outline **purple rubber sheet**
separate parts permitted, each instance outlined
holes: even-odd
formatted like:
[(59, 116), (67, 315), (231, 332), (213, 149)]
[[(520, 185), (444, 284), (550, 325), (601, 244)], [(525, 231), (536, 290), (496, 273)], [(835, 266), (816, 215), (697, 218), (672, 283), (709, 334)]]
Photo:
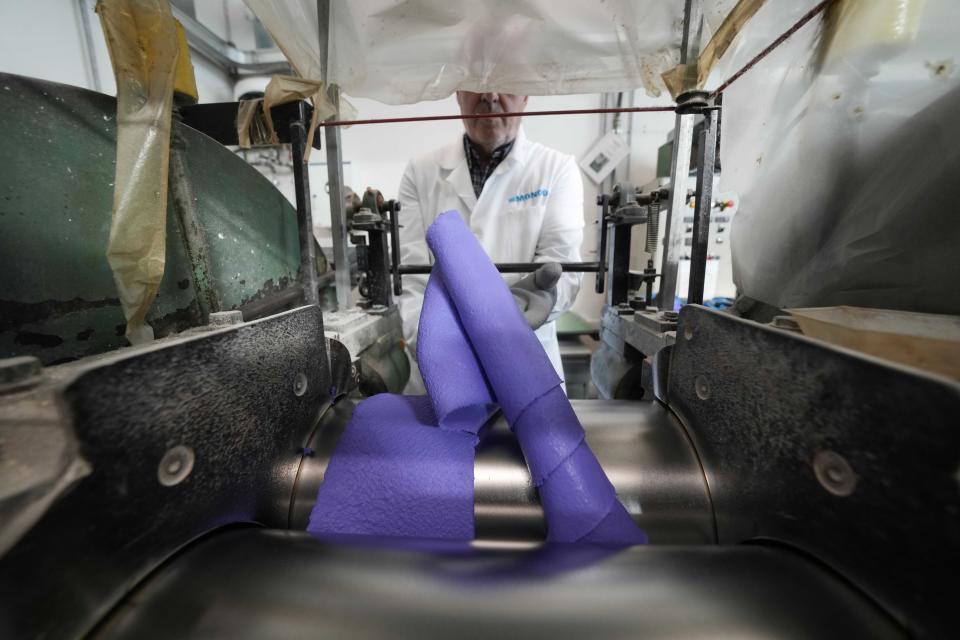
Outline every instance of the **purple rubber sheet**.
[(428, 396), (377, 395), (360, 403), (340, 440), (326, 472), (307, 530), (316, 534), (358, 534), (468, 540), (474, 537), (473, 508), (473, 465), (477, 434), (499, 405), (519, 442), (544, 508), (548, 541), (570, 543), (583, 542), (618, 545), (645, 544), (647, 536), (635, 525), (616, 496), (615, 491), (586, 442), (584, 432), (537, 337), (527, 325), (506, 284), (456, 210), (442, 213), (427, 231), (427, 240), (436, 260), (428, 283), (419, 327), (417, 355)]

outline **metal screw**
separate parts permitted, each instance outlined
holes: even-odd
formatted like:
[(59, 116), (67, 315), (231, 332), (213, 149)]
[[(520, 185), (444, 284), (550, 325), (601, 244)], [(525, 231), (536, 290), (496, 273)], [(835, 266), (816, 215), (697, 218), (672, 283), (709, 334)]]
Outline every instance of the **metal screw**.
[(165, 486), (173, 486), (178, 484), (188, 477), (192, 470), (195, 459), (195, 455), (192, 449), (183, 445), (177, 445), (166, 452), (162, 458), (158, 466), (157, 474), (159, 482)]
[(241, 324), (243, 321), (243, 316), (241, 311), (237, 310), (229, 310), (227, 311), (214, 312), (209, 314), (208, 323), (212, 326), (227, 326)]
[(304, 395), (307, 389), (308, 385), (308, 378), (304, 373), (300, 372), (296, 376), (294, 380), (293, 389), (294, 393), (297, 397)]
[(702, 375), (696, 377), (694, 382), (696, 395), (702, 400), (707, 400), (710, 396), (710, 388), (707, 379)]
[(662, 311), (659, 315), (661, 319), (668, 321), (676, 321), (679, 316), (678, 312), (672, 311)]
[(829, 492), (837, 496), (844, 497), (852, 494), (858, 481), (858, 477), (844, 457), (832, 451), (824, 450), (816, 453), (813, 460), (813, 467), (815, 475), (821, 486)]
[(0, 360), (0, 392), (32, 386), (40, 382), (42, 377), (43, 368), (39, 359), (33, 356), (21, 356)]

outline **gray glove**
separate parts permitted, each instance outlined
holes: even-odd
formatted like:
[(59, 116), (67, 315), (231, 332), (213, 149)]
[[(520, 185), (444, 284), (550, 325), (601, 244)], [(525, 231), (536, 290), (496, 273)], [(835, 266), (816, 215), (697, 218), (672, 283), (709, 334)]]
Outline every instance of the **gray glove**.
[(554, 262), (545, 264), (534, 272), (527, 275), (511, 287), (511, 291), (525, 319), (530, 327), (535, 330), (544, 324), (552, 311), (557, 299), (556, 285), (562, 274), (562, 269), (559, 263)]

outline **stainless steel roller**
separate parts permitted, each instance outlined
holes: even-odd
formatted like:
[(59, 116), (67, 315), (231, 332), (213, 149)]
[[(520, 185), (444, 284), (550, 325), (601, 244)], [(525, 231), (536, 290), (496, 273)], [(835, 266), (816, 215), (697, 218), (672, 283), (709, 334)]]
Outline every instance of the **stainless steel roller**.
[[(713, 516), (708, 490), (700, 464), (679, 422), (658, 402), (579, 400), (571, 403), (585, 430), (587, 440), (617, 491), (618, 496), (634, 519), (648, 534), (654, 544), (699, 544), (715, 542)], [(481, 432), (481, 442), (477, 448), (474, 471), (474, 507), (476, 536), (479, 541), (538, 541), (545, 537), (543, 510), (519, 446), (503, 417), (499, 416)], [(352, 403), (340, 403), (329, 412), (309, 445), (315, 453), (304, 461), (299, 473), (291, 513), (291, 528), (305, 528), (331, 454), (352, 413)]]

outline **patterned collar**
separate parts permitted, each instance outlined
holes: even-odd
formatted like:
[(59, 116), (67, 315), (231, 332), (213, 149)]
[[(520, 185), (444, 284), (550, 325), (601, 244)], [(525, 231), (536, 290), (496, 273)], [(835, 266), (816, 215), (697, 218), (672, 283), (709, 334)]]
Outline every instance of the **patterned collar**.
[(463, 140), (464, 149), (475, 195), (478, 199), (486, 181), (501, 162), (508, 156), (514, 145), (515, 139), (495, 149), (491, 154), (489, 159), (485, 164), (478, 146), (464, 133)]

